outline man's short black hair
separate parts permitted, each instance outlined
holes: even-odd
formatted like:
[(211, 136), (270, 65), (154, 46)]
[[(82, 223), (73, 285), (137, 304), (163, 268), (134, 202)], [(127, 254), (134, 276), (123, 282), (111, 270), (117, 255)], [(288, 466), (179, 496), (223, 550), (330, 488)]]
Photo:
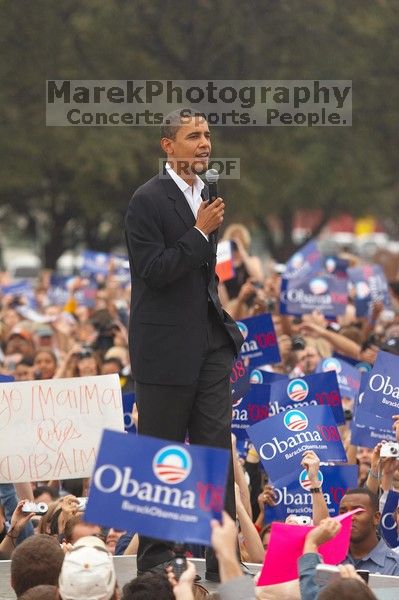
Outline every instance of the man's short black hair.
[(195, 117), (201, 118), (202, 120), (206, 120), (204, 114), (196, 110), (189, 108), (181, 108), (176, 110), (175, 110), (165, 116), (160, 130), (161, 139), (164, 138), (175, 140), (178, 129), (185, 124), (190, 120)]
[(347, 490), (344, 496), (348, 495), (359, 494), (366, 495), (370, 498), (370, 503), (374, 512), (378, 512), (379, 510), (379, 501), (378, 496), (366, 487), (360, 487), (356, 488), (352, 488)]
[(38, 585), (50, 585), (57, 586), (60, 573), (64, 557), (64, 553), (57, 540), (53, 537), (42, 534), (27, 537), (23, 542), (17, 546), (12, 555), (11, 560), (11, 584), (18, 598), (27, 590)]
[(58, 499), (59, 497), (59, 492), (56, 487), (45, 485), (44, 485), (36, 487), (33, 491), (33, 493), (34, 499), (38, 498), (41, 494), (46, 493), (50, 495), (53, 501)]
[(167, 576), (159, 573), (155, 573), (147, 572), (142, 575), (137, 577), (128, 583), (123, 587), (122, 600), (152, 600), (155, 598), (158, 600), (174, 600), (174, 595), (172, 587), (167, 578)]

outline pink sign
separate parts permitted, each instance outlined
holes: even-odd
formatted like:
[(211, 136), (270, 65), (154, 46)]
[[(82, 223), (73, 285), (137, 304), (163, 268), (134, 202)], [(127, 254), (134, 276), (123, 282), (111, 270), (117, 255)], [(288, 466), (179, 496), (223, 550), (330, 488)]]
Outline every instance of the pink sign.
[[(316, 527), (312, 526), (292, 525), (274, 522), (271, 529), (271, 535), (265, 560), (258, 582), (258, 586), (272, 585), (290, 581), (298, 578), (297, 560), (302, 556), (305, 539), (308, 533)], [(348, 552), (353, 514), (363, 510), (359, 508), (334, 518), (342, 524), (341, 530), (334, 538), (320, 546), (318, 550), (326, 564), (338, 564), (346, 558)]]

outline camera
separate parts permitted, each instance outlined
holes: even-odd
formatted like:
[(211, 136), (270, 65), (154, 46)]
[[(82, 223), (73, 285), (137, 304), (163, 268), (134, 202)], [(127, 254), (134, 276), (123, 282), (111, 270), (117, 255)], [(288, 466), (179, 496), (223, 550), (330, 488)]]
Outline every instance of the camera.
[(47, 503), (43, 502), (36, 503), (34, 502), (29, 501), (24, 503), (22, 507), (22, 512), (27, 514), (32, 513), (34, 513), (41, 516), (47, 513), (48, 509), (48, 507)]
[(87, 497), (79, 497), (77, 498), (78, 504), (78, 510), (80, 511), (84, 511), (86, 508), (87, 503), (88, 499)]
[(291, 342), (292, 346), (292, 350), (296, 351), (303, 350), (305, 349), (306, 345), (306, 343), (304, 339), (300, 336), (293, 336)]
[(386, 443), (382, 445), (380, 453), (380, 457), (383, 458), (394, 458), (399, 459), (399, 443), (391, 442), (393, 443)]
[(296, 524), (301, 525), (310, 525), (312, 524), (312, 520), (310, 516), (300, 515), (294, 515), (295, 521)]
[(175, 556), (172, 561), (171, 564), (173, 572), (178, 582), (182, 574), (187, 568), (187, 561), (185, 555), (185, 546), (180, 544), (175, 544), (174, 548)]

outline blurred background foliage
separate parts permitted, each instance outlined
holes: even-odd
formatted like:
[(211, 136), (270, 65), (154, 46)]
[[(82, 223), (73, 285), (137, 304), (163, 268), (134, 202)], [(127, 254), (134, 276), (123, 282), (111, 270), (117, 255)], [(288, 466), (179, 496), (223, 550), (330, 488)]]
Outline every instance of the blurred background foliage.
[[(241, 158), (241, 180), (223, 182), (223, 195), (228, 203), (228, 221), (240, 220), (259, 229), (265, 244), (277, 260), (283, 260), (294, 250), (291, 235), (294, 212), (299, 208), (320, 208), (324, 221), (343, 210), (358, 216), (371, 213), (383, 218), (390, 235), (398, 237), (399, 149), (399, 3), (395, 0), (248, 0), (238, 3), (226, 0), (0, 0), (0, 122), (0, 217), (3, 229), (11, 229), (19, 222), (26, 237), (40, 235), (45, 266), (52, 267), (63, 251), (81, 244), (104, 252), (123, 243), (123, 217), (133, 189), (157, 172), (160, 153), (157, 127), (45, 127), (45, 81), (54, 79), (353, 79), (353, 127), (221, 127), (213, 129), (213, 155)], [(276, 236), (276, 224), (280, 225), (280, 235)]]

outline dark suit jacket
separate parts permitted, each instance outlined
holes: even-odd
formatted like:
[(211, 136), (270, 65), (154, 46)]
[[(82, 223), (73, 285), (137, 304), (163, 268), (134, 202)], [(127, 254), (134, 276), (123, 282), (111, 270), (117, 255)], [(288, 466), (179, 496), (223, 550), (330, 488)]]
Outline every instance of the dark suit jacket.
[(234, 321), (222, 310), (217, 293), (217, 284), (212, 266), (215, 261), (215, 243), (207, 241), (201, 233), (194, 227), (195, 219), (184, 195), (169, 175), (156, 176), (137, 189), (130, 202), (125, 221), (127, 243), (132, 281), (131, 312), (129, 330), (129, 347), (133, 373), (136, 380), (142, 383), (173, 385), (188, 385), (194, 383), (198, 376), (203, 355), (206, 348), (208, 298), (211, 298), (220, 320), (230, 337), (233, 349), (237, 355), (243, 339)]

